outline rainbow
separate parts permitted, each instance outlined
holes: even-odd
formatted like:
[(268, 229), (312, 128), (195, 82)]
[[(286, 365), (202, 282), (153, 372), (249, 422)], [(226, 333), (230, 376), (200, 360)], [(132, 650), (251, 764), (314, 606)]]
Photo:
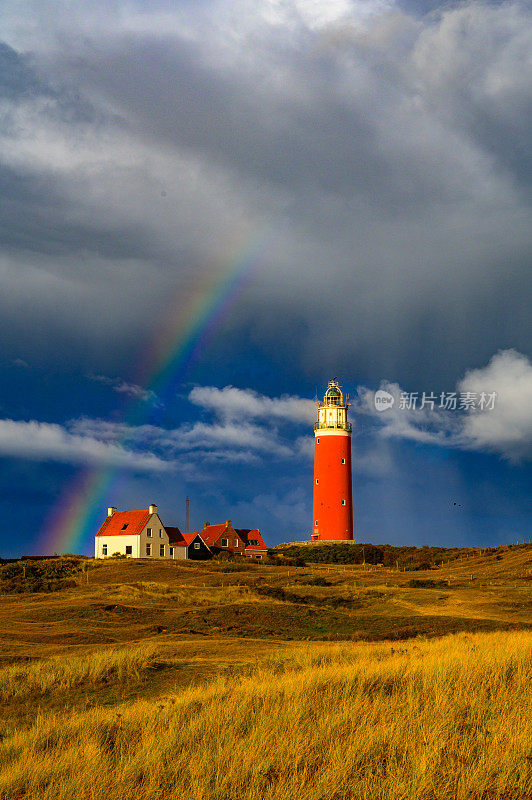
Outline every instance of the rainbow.
[[(262, 264), (261, 256), (266, 238), (266, 231), (256, 229), (240, 233), (234, 238), (226, 257), (215, 262), (206, 277), (198, 278), (186, 294), (180, 291), (169, 304), (164, 321), (150, 345), (140, 356), (134, 378), (139, 385), (154, 392), (160, 398), (173, 397), (190, 368), (200, 361), (222, 324), (229, 316)], [(100, 468), (82, 469), (61, 495), (45, 522), (38, 539), (39, 551), (46, 554), (79, 552), (95, 534), (121, 478), (121, 468), (107, 465)], [(123, 418), (127, 425), (138, 425), (154, 414), (153, 406), (141, 400), (130, 403)]]

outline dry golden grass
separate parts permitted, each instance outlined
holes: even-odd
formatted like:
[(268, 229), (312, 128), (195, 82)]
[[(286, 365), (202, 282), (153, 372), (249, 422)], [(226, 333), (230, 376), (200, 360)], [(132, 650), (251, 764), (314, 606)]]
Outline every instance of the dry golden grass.
[[(30, 727), (13, 732), (0, 745), (0, 797), (4, 800), (123, 800), (264, 800), (487, 800), (532, 797), (532, 632), (464, 633), (428, 640), (419, 639), (403, 643), (314, 643), (278, 653), (239, 673), (189, 688), (169, 687), (164, 697), (86, 711), (70, 710), (63, 713), (40, 713)], [(87, 656), (87, 666), (72, 666), (72, 674), (95, 675), (106, 668), (89, 666), (94, 656)], [(58, 666), (51, 660), (42, 663), (41, 685), (46, 684), (45, 670), (56, 676)]]
[(51, 658), (24, 665), (17, 664), (0, 669), (0, 699), (5, 702), (13, 698), (20, 700), (44, 696), (51, 692), (56, 693), (64, 692), (79, 686), (96, 686), (110, 681), (125, 682), (140, 678), (140, 673), (144, 672), (156, 663), (156, 652), (154, 646), (149, 643), (124, 649), (108, 649), (97, 652), (88, 657), (76, 656)]

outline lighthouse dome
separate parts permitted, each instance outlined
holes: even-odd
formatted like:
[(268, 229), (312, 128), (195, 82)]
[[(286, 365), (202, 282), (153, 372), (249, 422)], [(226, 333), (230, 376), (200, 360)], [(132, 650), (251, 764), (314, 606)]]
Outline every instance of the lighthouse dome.
[(328, 405), (338, 405), (342, 403), (342, 393), (338, 386), (333, 384), (334, 385), (329, 385), (324, 397), (325, 403)]

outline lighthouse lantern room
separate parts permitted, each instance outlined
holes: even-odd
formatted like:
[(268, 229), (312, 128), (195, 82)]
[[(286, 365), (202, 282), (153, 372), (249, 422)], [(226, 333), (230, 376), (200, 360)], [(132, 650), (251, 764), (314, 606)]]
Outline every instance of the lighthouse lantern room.
[(351, 438), (352, 426), (347, 420), (348, 403), (344, 401), (343, 394), (336, 377), (330, 380), (323, 401), (318, 401), (317, 418), (315, 425), (314, 492), (312, 541), (353, 540), (352, 479), (351, 450)]

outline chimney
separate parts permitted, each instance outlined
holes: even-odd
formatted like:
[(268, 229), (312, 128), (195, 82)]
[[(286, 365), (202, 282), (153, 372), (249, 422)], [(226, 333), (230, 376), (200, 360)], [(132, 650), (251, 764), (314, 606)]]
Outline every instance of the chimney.
[(210, 525), (210, 523), (209, 522), (205, 522), (204, 525), (204, 529)]
[(112, 515), (117, 512), (117, 508), (115, 507), (108, 507), (108, 517), (114, 516)]
[(226, 528), (231, 528), (232, 526), (232, 521), (230, 520), (226, 520)]
[(153, 504), (150, 504), (149, 507), (149, 512), (150, 514), (154, 514), (157, 513), (157, 505)]

